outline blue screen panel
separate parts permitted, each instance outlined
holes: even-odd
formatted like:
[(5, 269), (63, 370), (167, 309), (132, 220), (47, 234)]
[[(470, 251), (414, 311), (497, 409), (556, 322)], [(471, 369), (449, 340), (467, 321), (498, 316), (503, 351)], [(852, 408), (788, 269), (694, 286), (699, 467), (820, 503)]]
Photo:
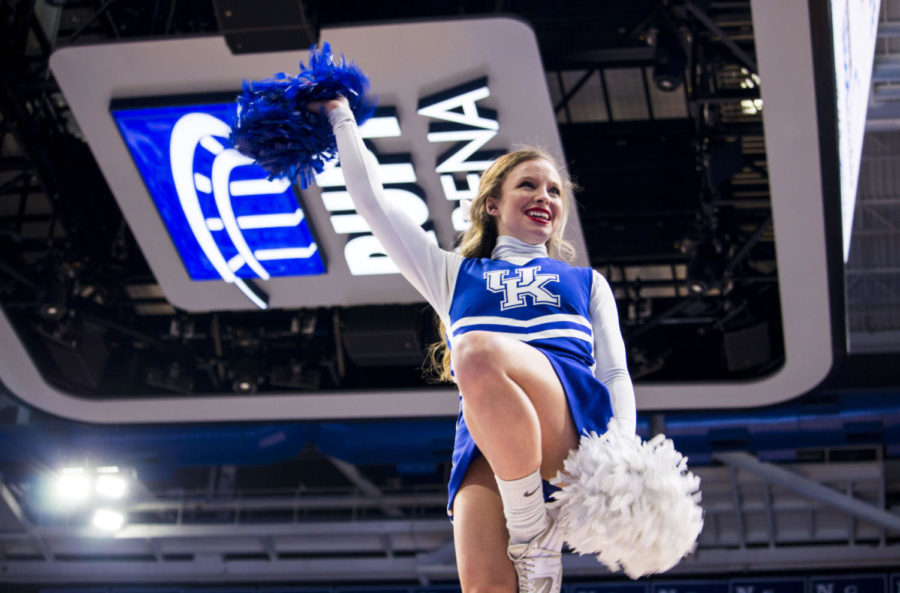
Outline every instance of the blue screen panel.
[(649, 585), (645, 582), (639, 583), (615, 581), (600, 583), (581, 583), (568, 586), (570, 593), (647, 593)]
[(191, 105), (140, 107), (112, 107), (110, 111), (149, 191), (190, 277), (194, 280), (222, 280), (233, 282), (238, 278), (267, 280), (271, 277), (324, 274), (325, 267), (298, 200), (287, 178), (268, 180), (266, 172), (232, 147), (229, 138), (236, 105), (231, 101)]
[(805, 579), (799, 578), (740, 578), (731, 580), (731, 593), (806, 593), (806, 583)]
[(836, 576), (814, 576), (809, 579), (809, 593), (885, 593), (887, 586), (885, 575), (840, 575)]
[(670, 582), (660, 581), (652, 583), (652, 593), (728, 593), (729, 587), (727, 581), (674, 581)]

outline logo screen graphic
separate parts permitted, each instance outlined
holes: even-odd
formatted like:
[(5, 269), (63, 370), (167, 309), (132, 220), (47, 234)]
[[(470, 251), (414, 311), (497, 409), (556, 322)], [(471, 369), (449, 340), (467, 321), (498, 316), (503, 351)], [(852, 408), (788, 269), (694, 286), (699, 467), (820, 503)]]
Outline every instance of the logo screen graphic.
[(233, 148), (229, 139), (234, 102), (195, 105), (152, 107), (130, 107), (113, 105), (110, 110), (192, 280), (221, 280), (234, 283), (246, 293), (246, 280), (267, 280), (271, 277), (324, 274), (325, 266), (288, 178), (268, 180), (266, 172)]

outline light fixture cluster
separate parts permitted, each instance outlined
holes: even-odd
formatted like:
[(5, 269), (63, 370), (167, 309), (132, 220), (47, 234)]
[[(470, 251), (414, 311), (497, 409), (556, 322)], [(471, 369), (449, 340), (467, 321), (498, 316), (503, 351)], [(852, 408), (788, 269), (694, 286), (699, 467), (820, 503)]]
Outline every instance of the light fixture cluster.
[(742, 113), (745, 115), (755, 115), (761, 112), (763, 107), (763, 99), (743, 99), (740, 104), (741, 104)]
[(66, 512), (80, 511), (86, 509), (93, 511), (91, 524), (98, 529), (107, 532), (116, 532), (125, 524), (125, 513), (117, 507), (125, 498), (129, 489), (130, 478), (117, 466), (100, 466), (98, 467), (65, 467), (54, 478), (52, 484), (52, 503), (56, 510)]
[[(743, 115), (754, 115), (761, 112), (763, 107), (763, 101), (760, 97), (753, 99), (744, 99), (740, 102)], [(741, 74), (745, 77), (740, 84), (740, 89), (750, 89), (759, 88), (761, 83), (760, 77), (755, 73), (751, 72), (745, 68), (741, 68)]]
[(741, 74), (745, 77), (743, 81), (741, 81), (740, 86), (743, 89), (751, 89), (760, 87), (761, 83), (760, 77), (755, 73), (750, 72), (747, 68), (741, 68), (740, 70)]

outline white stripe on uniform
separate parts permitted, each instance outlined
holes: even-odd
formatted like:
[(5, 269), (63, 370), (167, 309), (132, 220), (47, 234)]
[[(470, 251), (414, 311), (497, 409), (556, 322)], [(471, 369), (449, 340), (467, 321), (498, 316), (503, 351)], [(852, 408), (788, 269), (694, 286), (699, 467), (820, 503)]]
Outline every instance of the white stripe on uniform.
[[(503, 332), (490, 330), (490, 333), (514, 338), (520, 341), (526, 342), (550, 338), (574, 338), (582, 340), (590, 344), (593, 352), (593, 340), (591, 336), (579, 330), (571, 329), (550, 329), (537, 332), (527, 333)], [(460, 337), (454, 334), (453, 338)]]
[(512, 319), (507, 317), (493, 316), (478, 316), (466, 317), (458, 320), (450, 327), (451, 333), (455, 333), (458, 328), (474, 325), (503, 325), (511, 327), (531, 327), (544, 324), (566, 322), (581, 325), (592, 331), (592, 326), (589, 320), (580, 315), (560, 314), (552, 314), (525, 320)]

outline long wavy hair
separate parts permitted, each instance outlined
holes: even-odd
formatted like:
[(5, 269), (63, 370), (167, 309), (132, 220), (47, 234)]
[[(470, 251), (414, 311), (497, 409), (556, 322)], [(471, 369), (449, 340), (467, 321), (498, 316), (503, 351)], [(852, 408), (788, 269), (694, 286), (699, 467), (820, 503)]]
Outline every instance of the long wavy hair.
[[(545, 244), (549, 257), (569, 262), (574, 258), (575, 250), (571, 243), (562, 238), (573, 199), (574, 184), (559, 163), (547, 152), (539, 148), (526, 146), (503, 155), (496, 159), (482, 175), (477, 193), (469, 208), (470, 227), (462, 234), (457, 251), (466, 258), (490, 258), (497, 241), (498, 234), (495, 216), (488, 213), (487, 200), (491, 196), (502, 200), (502, 186), (508, 174), (519, 164), (534, 160), (546, 160), (556, 169), (562, 182), (562, 209), (554, 233)], [(447, 344), (446, 330), (440, 318), (436, 316), (436, 325), (441, 339), (428, 347), (424, 368), (427, 377), (442, 382), (452, 382), (450, 367), (451, 354)]]

